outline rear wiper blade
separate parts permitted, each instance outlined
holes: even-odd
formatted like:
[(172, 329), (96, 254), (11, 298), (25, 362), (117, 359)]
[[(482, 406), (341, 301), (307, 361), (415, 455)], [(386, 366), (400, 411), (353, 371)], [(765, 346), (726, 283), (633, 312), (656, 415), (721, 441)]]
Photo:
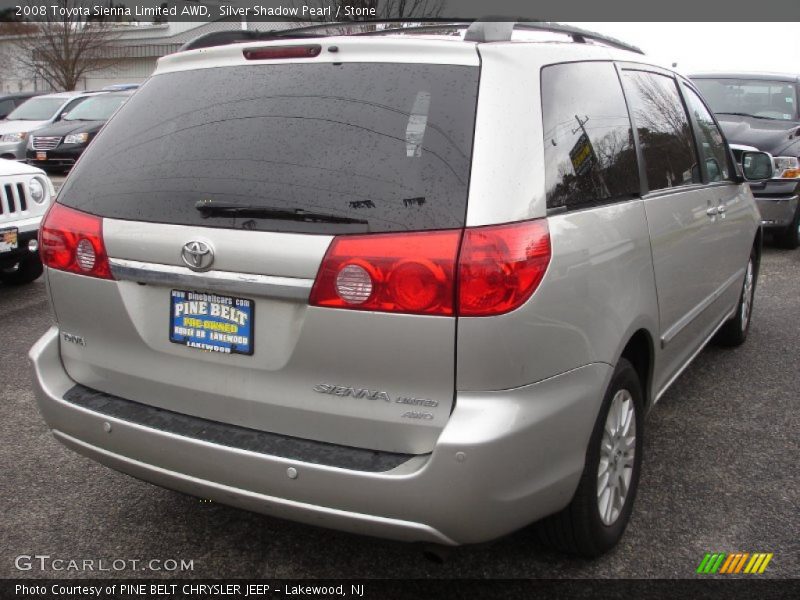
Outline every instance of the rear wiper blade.
[(244, 216), (254, 218), (265, 218), (281, 220), (327, 223), (358, 224), (368, 225), (368, 220), (345, 217), (337, 215), (300, 209), (288, 209), (258, 205), (241, 204), (228, 202), (208, 200), (201, 200), (195, 203), (195, 209), (201, 212), (204, 219), (214, 215), (221, 215)]

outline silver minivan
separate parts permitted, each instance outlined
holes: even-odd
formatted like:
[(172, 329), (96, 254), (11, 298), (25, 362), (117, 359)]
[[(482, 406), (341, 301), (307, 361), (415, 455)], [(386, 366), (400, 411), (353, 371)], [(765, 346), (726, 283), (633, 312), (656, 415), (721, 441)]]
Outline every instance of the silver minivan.
[(562, 550), (594, 557), (616, 544), (629, 520), (642, 464), (643, 417), (710, 339), (737, 346), (748, 334), (761, 245), (759, 215), (744, 177), (768, 177), (768, 154), (744, 153), (742, 175), (713, 116), (691, 82), (616, 41), (564, 28), (562, 42), (539, 34), (548, 27), (477, 23), (443, 35), (383, 35), (277, 39), (190, 50), (162, 58), (155, 73), (107, 124), (70, 174), (42, 227), (41, 250), (56, 323), (30, 350), (39, 407), (54, 436), (71, 449), (127, 474), (179, 491), (274, 516), (387, 538), (452, 545), (487, 541), (537, 521), (543, 537)]

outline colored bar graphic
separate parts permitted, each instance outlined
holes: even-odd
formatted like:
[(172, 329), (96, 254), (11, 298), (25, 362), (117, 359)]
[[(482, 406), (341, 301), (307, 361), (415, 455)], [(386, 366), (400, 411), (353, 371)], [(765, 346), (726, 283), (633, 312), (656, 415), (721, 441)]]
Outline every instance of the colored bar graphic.
[(722, 574), (729, 573), (731, 567), (735, 562), (739, 555), (737, 554), (729, 554), (722, 567), (719, 572)]
[(751, 573), (754, 566), (759, 559), (761, 555), (758, 553), (754, 553), (751, 558), (744, 570), (744, 573), (747, 574)]
[(749, 553), (743, 553), (743, 554), (736, 567), (736, 569), (734, 572), (738, 574), (742, 569), (745, 562), (749, 556)]
[(715, 574), (721, 566), (726, 556), (726, 553), (719, 553), (719, 555), (716, 561), (710, 571), (710, 573)]
[(755, 553), (751, 554), (746, 552), (726, 553), (714, 552), (716, 553), (706, 553), (697, 568), (695, 573), (702, 574), (737, 574), (741, 573), (750, 574), (763, 574), (774, 555), (773, 553)]
[(773, 553), (768, 553), (765, 557), (764, 561), (762, 562), (758, 572), (760, 574), (764, 572), (767, 566), (767, 565), (771, 560), (774, 555)]
[(706, 571), (706, 567), (709, 562), (711, 557), (711, 553), (706, 553), (696, 571), (696, 573), (705, 573)]

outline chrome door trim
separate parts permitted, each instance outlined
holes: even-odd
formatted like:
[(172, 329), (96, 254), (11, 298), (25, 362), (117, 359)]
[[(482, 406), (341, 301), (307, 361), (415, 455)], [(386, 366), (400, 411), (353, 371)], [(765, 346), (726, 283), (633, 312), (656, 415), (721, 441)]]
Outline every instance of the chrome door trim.
[(185, 267), (113, 258), (109, 258), (111, 271), (116, 280), (184, 287), (195, 289), (204, 289), (293, 300), (304, 301), (308, 299), (313, 283), (312, 279), (273, 276), (213, 270), (200, 273), (192, 271)]
[(661, 338), (661, 347), (664, 348), (687, 326), (715, 301), (724, 294), (727, 289), (741, 278), (745, 270), (744, 268), (740, 268), (715, 291), (665, 331)]
[(735, 307), (727, 313), (711, 332), (675, 373), (670, 378), (662, 387), (656, 395), (653, 401), (654, 406), (658, 402), (663, 395), (692, 362), (697, 356), (706, 346), (723, 325), (731, 318), (735, 315), (737, 306), (733, 306)]

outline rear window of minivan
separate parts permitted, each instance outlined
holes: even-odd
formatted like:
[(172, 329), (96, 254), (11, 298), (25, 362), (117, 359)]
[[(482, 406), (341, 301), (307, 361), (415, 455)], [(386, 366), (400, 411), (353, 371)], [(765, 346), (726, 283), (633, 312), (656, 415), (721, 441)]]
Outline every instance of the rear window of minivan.
[(464, 226), (479, 75), (478, 67), (445, 65), (368, 63), (327, 63), (235, 66), (201, 69), (156, 75), (136, 92), (89, 147), (64, 186), (58, 201), (82, 211), (110, 218), (160, 223), (305, 233), (380, 232), (455, 228)]

